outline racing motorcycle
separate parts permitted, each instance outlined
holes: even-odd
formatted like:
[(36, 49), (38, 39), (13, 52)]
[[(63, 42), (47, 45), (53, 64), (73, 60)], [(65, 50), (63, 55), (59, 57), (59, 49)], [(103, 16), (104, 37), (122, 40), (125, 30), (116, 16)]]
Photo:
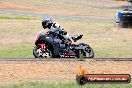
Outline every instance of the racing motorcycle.
[[(35, 47), (33, 49), (33, 54), (35, 58), (88, 58), (86, 57), (90, 58), (93, 58), (94, 56), (94, 52), (92, 48), (88, 45), (83, 43), (77, 44), (79, 45), (73, 44), (63, 37), (62, 35), (66, 35), (68, 33), (65, 31), (59, 31), (59, 33), (56, 33), (50, 32), (43, 35), (40, 33), (38, 33), (36, 38), (35, 41)], [(72, 37), (71, 37), (75, 42), (80, 39), (81, 39), (83, 35), (76, 35)]]

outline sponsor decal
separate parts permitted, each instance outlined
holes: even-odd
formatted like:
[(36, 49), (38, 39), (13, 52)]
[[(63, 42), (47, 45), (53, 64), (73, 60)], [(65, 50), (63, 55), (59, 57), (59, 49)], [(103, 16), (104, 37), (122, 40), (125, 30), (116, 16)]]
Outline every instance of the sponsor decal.
[(131, 81), (131, 76), (128, 74), (86, 74), (85, 70), (80, 66), (79, 66), (77, 75), (76, 76), (76, 80), (78, 84), (82, 85), (88, 83), (130, 83)]

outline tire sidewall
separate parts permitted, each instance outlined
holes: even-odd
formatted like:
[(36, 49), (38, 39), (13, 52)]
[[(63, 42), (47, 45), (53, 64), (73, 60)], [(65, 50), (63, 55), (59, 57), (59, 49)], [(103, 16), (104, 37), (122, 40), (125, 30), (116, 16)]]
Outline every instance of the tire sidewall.
[[(35, 58), (45, 58), (43, 56), (39, 56), (36, 52), (38, 48), (39, 50), (39, 46), (35, 46), (33, 49), (33, 54)], [(50, 57), (47, 58), (51, 58), (53, 55), (50, 49), (47, 49), (47, 51), (51, 54)]]

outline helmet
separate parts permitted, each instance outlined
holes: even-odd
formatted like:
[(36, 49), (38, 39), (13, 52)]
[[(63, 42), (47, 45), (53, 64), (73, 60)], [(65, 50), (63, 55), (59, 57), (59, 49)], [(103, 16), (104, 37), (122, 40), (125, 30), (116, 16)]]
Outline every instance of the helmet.
[(47, 18), (42, 20), (42, 25), (44, 29), (46, 28), (50, 28), (51, 27), (53, 23), (51, 19), (52, 18)]

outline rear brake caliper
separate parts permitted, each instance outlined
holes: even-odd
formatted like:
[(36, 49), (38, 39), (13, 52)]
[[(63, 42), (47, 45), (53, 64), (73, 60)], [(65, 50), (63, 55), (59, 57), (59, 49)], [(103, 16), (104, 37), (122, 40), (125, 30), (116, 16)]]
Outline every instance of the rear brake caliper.
[(45, 49), (48, 48), (44, 45), (46, 44), (38, 44), (38, 45), (41, 49), (42, 52), (45, 52)]

